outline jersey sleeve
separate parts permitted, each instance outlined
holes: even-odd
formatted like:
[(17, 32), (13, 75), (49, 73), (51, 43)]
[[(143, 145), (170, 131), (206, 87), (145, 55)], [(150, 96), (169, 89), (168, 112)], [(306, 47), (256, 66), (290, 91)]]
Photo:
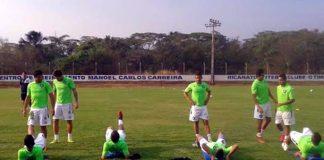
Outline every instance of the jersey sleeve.
[(53, 92), (56, 92), (56, 84), (55, 86), (56, 83), (54, 79), (53, 84)]
[(207, 93), (208, 92), (210, 92), (210, 88), (208, 84), (206, 82), (205, 84)]
[(126, 143), (123, 143), (122, 147), (122, 151), (125, 157), (129, 156), (129, 152), (128, 147)]
[(25, 160), (25, 156), (23, 152), (23, 149), (19, 149), (21, 150), (18, 150), (18, 160)]
[(44, 158), (43, 152), (41, 148), (40, 148), (35, 152), (35, 156), (36, 160), (43, 160)]
[(31, 96), (31, 88), (30, 90), (31, 87), (30, 86), (32, 85), (28, 84), (27, 89), (27, 96)]
[(256, 94), (257, 92), (257, 86), (255, 82), (254, 81), (251, 87), (251, 92), (252, 94)]
[(45, 87), (48, 94), (52, 93), (53, 92), (52, 88), (48, 82), (45, 82)]
[(294, 88), (291, 88), (289, 93), (288, 96), (289, 99), (295, 99)]
[(187, 93), (192, 91), (192, 87), (191, 86), (193, 85), (189, 84), (185, 89), (185, 90), (183, 91)]
[(102, 155), (103, 156), (105, 157), (107, 155), (108, 151), (108, 144), (106, 141), (103, 146)]
[(69, 79), (68, 87), (71, 89), (75, 89), (75, 84), (73, 80), (71, 79)]
[(224, 149), (224, 154), (227, 155), (229, 154), (232, 148), (232, 146), (228, 147)]

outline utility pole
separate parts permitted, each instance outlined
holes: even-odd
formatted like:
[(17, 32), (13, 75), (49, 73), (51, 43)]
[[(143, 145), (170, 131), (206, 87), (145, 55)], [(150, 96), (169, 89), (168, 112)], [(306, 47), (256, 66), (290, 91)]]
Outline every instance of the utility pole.
[(219, 26), (221, 26), (221, 24), (218, 20), (212, 19), (211, 18), (209, 24), (205, 24), (205, 27), (208, 28), (212, 28), (212, 40), (211, 55), (211, 82), (210, 82), (213, 86), (214, 84), (214, 58), (215, 55), (214, 50), (215, 52), (214, 44), (215, 28)]

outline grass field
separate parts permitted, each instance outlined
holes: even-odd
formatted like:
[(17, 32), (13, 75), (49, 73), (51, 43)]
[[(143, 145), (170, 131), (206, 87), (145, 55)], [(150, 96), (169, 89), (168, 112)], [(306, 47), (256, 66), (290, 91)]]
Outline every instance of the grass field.
[[(200, 150), (191, 146), (194, 139), (192, 125), (188, 120), (189, 107), (182, 94), (184, 87), (140, 87), (118, 88), (79, 88), (80, 109), (76, 111), (75, 119), (74, 138), (77, 143), (71, 144), (66, 143), (66, 123), (61, 123), (60, 137), (63, 142), (56, 144), (49, 144), (47, 154), (51, 160), (91, 160), (98, 159), (101, 153), (105, 130), (108, 125), (117, 126), (116, 113), (121, 109), (124, 113), (124, 122), (126, 129), (128, 145), (131, 153), (140, 153), (144, 159), (149, 160), (157, 159), (162, 160), (186, 156), (196, 160), (202, 160)], [(227, 138), (227, 144), (239, 143), (240, 148), (233, 158), (235, 160), (288, 160), (294, 157), (283, 151), (278, 141), (279, 133), (272, 122), (265, 134), (267, 144), (258, 144), (255, 139), (255, 121), (252, 117), (253, 106), (248, 85), (240, 86), (216, 86), (211, 88), (213, 96), (208, 107), (211, 127), (214, 139), (216, 139), (216, 133), (221, 130)], [(0, 160), (17, 160), (17, 150), (22, 147), (23, 138), (27, 131), (26, 118), (21, 115), (22, 104), (19, 100), (19, 88), (0, 88), (1, 103), (0, 108)], [(306, 125), (315, 131), (319, 131), (324, 137), (324, 108), (323, 104), (324, 86), (295, 86), (296, 98), (295, 108), (299, 108), (299, 111), (295, 111), (296, 119), (296, 124), (293, 128), (300, 131)], [(52, 140), (53, 133), (50, 127), (48, 141)], [(205, 134), (201, 127), (202, 134)], [(310, 92), (311, 87), (314, 91)]]

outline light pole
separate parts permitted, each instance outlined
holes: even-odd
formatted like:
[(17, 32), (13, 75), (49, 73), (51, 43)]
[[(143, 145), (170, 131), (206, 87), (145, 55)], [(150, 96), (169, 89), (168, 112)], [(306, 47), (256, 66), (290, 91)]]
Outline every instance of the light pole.
[(212, 28), (212, 40), (211, 55), (211, 82), (210, 82), (213, 86), (214, 82), (214, 50), (215, 52), (214, 45), (214, 39), (215, 29), (216, 27), (221, 25), (221, 24), (218, 20), (212, 19), (211, 18), (209, 24), (205, 24), (205, 27), (208, 28)]

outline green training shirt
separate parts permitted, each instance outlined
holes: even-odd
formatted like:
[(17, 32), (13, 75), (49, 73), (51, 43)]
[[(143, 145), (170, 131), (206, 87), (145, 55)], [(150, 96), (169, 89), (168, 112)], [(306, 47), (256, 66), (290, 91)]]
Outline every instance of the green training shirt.
[(33, 149), (30, 153), (28, 150), (26, 146), (25, 147), (18, 150), (18, 160), (31, 160), (29, 159), (36, 160), (43, 160), (44, 156), (43, 158), (43, 151), (41, 147), (35, 145), (33, 148)]
[(71, 78), (67, 77), (64, 77), (62, 81), (58, 81), (56, 78), (53, 82), (53, 88), (55, 93), (56, 91), (56, 102), (60, 104), (63, 104), (72, 103), (72, 91), (75, 87), (75, 83), (74, 82)]
[(215, 155), (217, 150), (219, 149), (223, 149), (224, 153), (224, 155), (225, 155), (229, 154), (230, 150), (231, 150), (232, 146), (226, 148), (224, 144), (220, 142), (209, 142), (206, 144), (210, 151), (210, 152), (211, 155)]
[[(295, 98), (294, 93), (294, 89), (288, 84), (287, 84), (284, 86), (278, 85), (277, 88), (277, 93), (278, 103), (284, 103), (290, 100)], [(285, 112), (291, 112), (292, 110), (292, 104), (287, 104), (289, 105), (283, 105), (277, 108), (278, 111)]]
[(34, 81), (29, 84), (28, 83), (27, 92), (27, 96), (30, 96), (31, 100), (31, 108), (40, 109), (40, 108), (44, 108), (48, 106), (48, 96), (51, 92), (52, 94), (52, 89), (49, 83), (43, 80), (39, 83), (37, 83)]
[(256, 98), (258, 103), (262, 105), (263, 104), (267, 103), (269, 100), (269, 92), (268, 83), (264, 80), (260, 81), (257, 79), (255, 79), (252, 84), (251, 89), (252, 94), (256, 94)]
[(186, 94), (187, 93), (191, 92), (191, 96), (192, 100), (196, 103), (197, 106), (201, 106), (205, 105), (204, 102), (205, 104), (206, 96), (207, 98), (206, 92), (208, 92), (210, 91), (209, 87), (207, 83), (203, 82), (200, 84), (199, 84), (195, 82), (191, 83), (190, 83), (185, 90)]
[(321, 143), (317, 146), (316, 146), (312, 143), (311, 136), (305, 136), (301, 138), (298, 143), (298, 147), (301, 153), (303, 158), (307, 158), (312, 155), (316, 154), (320, 154), (323, 159), (324, 157), (324, 142), (319, 142)]
[(130, 155), (129, 154), (127, 143), (123, 140), (119, 140), (117, 143), (113, 143), (113, 141), (109, 139), (109, 140), (104, 143), (103, 147), (102, 156), (106, 156), (108, 152), (109, 153), (124, 153), (122, 154), (126, 157)]

